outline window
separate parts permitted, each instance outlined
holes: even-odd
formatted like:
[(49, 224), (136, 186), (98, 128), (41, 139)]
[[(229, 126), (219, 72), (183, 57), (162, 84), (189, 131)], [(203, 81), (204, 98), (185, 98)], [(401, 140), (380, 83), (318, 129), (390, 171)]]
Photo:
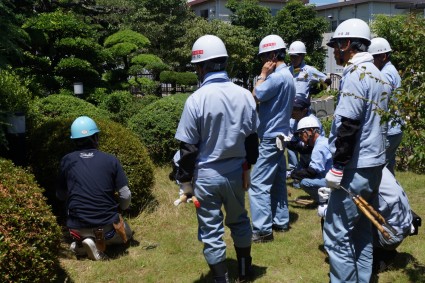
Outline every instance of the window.
[(206, 19), (208, 19), (209, 15), (209, 13), (208, 9), (204, 9), (206, 10), (201, 10), (200, 12), (200, 16)]

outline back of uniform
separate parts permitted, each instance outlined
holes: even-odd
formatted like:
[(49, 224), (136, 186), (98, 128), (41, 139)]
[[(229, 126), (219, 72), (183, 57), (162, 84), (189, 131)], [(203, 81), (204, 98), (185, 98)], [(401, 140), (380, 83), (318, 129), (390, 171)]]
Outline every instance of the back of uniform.
[(119, 189), (129, 184), (122, 167), (117, 159), (113, 156), (95, 149), (75, 151), (63, 157), (61, 163), (61, 188), (67, 189), (67, 227), (73, 229), (98, 227), (107, 225), (119, 221), (118, 208), (118, 204), (114, 197), (114, 193)]

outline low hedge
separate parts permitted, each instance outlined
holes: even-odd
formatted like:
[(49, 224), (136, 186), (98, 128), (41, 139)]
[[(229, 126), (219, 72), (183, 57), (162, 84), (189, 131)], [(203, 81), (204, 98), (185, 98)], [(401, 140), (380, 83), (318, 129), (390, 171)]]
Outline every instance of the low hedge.
[(195, 73), (191, 72), (182, 72), (166, 71), (162, 71), (160, 74), (160, 79), (161, 83), (167, 83), (181, 85), (190, 86), (197, 85), (198, 81), (197, 75)]
[(175, 152), (179, 147), (178, 141), (174, 138), (177, 127), (183, 110), (184, 104), (188, 96), (187, 94), (179, 94), (162, 98), (152, 103), (140, 110), (138, 114), (129, 119), (128, 126), (131, 130), (137, 134), (147, 148), (152, 159), (158, 165), (169, 163)]
[[(132, 132), (121, 125), (109, 120), (95, 119), (100, 130), (99, 139), (99, 149), (114, 155), (119, 159), (129, 180), (129, 187), (132, 193), (132, 202), (130, 208), (130, 212), (139, 213), (145, 205), (154, 200), (151, 192), (154, 181), (153, 165), (145, 148), (137, 137)], [(29, 139), (30, 164), (38, 181), (46, 190), (46, 195), (54, 210), (57, 215), (63, 215), (63, 204), (59, 204), (55, 196), (55, 192), (59, 173), (60, 160), (66, 154), (74, 150), (74, 144), (70, 138), (70, 127), (75, 117), (73, 118), (61, 118), (51, 119), (34, 129)]]
[(37, 184), (33, 176), (26, 171), (13, 165), (11, 161), (0, 159), (0, 274), (0, 282), (55, 282), (59, 268), (58, 253), (60, 247), (61, 231), (51, 210), (42, 194), (42, 190)]

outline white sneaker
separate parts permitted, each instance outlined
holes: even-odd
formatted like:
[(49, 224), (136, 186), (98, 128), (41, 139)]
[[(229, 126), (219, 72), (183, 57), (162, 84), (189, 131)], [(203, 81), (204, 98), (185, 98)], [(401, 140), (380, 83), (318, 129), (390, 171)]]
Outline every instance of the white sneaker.
[(84, 248), (87, 253), (88, 257), (89, 258), (96, 261), (99, 260), (106, 260), (107, 258), (107, 256), (102, 252), (98, 250), (95, 243), (93, 239), (89, 238), (84, 239), (82, 242)]
[(85, 248), (83, 246), (76, 244), (78, 243), (74, 241), (74, 242), (71, 243), (69, 249), (77, 256), (82, 256), (87, 254)]

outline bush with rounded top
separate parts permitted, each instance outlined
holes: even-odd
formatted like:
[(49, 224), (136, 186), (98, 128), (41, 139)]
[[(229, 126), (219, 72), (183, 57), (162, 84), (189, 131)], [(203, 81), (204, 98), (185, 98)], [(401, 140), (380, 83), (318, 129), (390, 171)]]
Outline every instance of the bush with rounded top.
[[(153, 169), (153, 165), (145, 148), (137, 137), (132, 132), (121, 125), (110, 120), (94, 119), (100, 131), (99, 136), (99, 150), (115, 155), (120, 161), (129, 180), (129, 187), (132, 193), (132, 202), (129, 211), (137, 213), (147, 204), (153, 200), (151, 190), (154, 182)], [(33, 130), (29, 138), (30, 164), (38, 181), (46, 190), (46, 195), (54, 210), (57, 215), (63, 214), (63, 204), (58, 205), (55, 194), (59, 173), (60, 161), (63, 156), (75, 149), (73, 142), (70, 138), (70, 126), (74, 119), (72, 118), (57, 118), (46, 121)]]
[(92, 104), (87, 102), (86, 101), (70, 95), (51, 95), (44, 98), (34, 100), (30, 105), (27, 116), (28, 126), (29, 130), (39, 124), (56, 117), (70, 117), (75, 118), (79, 116), (86, 115), (94, 119), (97, 118), (110, 118), (111, 115), (108, 111), (98, 108)]
[(57, 278), (57, 273), (60, 266), (57, 256), (60, 247), (61, 231), (51, 210), (42, 194), (42, 190), (37, 184), (33, 176), (24, 170), (15, 166), (8, 160), (0, 159), (0, 274), (0, 282), (55, 282)]
[(148, 149), (150, 155), (153, 161), (157, 164), (164, 164), (169, 162), (172, 158), (176, 150), (179, 150), (179, 143), (174, 137), (183, 108), (188, 95), (184, 94), (180, 94), (162, 98), (150, 104), (144, 108), (136, 115), (129, 119), (128, 126), (132, 131), (136, 133)]

